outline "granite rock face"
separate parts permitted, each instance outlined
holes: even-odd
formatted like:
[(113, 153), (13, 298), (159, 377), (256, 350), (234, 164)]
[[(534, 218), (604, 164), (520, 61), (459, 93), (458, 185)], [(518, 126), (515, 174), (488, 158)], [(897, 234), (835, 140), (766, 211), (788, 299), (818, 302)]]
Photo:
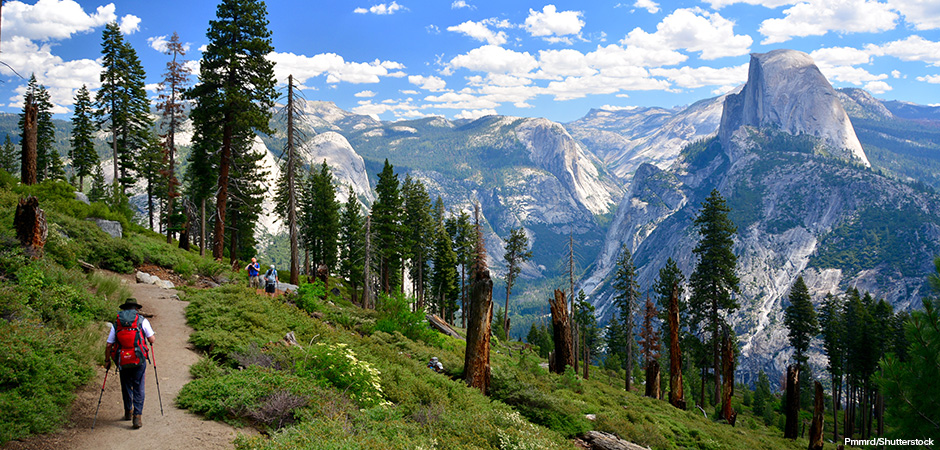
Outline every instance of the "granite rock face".
[(721, 119), (719, 135), (723, 148), (730, 154), (733, 162), (741, 151), (735, 137), (743, 132), (742, 128), (749, 127), (758, 129), (773, 128), (792, 135), (808, 135), (816, 137), (829, 148), (830, 153), (846, 160), (870, 166), (867, 158), (836, 92), (808, 55), (798, 51), (781, 49), (765, 53), (752, 53), (750, 62), (748, 80), (741, 92), (727, 96)]

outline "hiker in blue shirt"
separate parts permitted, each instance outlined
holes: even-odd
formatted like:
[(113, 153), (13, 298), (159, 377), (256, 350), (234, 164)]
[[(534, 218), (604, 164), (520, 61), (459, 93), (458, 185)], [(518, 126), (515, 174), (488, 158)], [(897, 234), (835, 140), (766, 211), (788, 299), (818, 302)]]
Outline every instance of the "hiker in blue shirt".
[(257, 261), (257, 259), (253, 257), (250, 264), (245, 267), (247, 271), (249, 276), (249, 287), (260, 289), (261, 288), (260, 265)]
[(276, 292), (278, 281), (279, 283), (278, 275), (274, 265), (270, 265), (269, 270), (265, 274), (264, 278), (265, 282), (265, 292), (269, 294), (272, 297), (274, 297)]

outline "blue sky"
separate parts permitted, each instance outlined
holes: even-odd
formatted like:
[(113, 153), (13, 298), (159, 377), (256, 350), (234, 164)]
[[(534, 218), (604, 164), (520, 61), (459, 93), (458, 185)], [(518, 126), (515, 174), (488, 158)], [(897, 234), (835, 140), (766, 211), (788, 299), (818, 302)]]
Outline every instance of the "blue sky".
[[(746, 81), (749, 54), (787, 47), (809, 53), (835, 87), (863, 87), (879, 98), (903, 100), (923, 104), (940, 104), (940, 0), (719, 0), (668, 2), (649, 1), (395, 0), (294, 1), (272, 0), (267, 2), (278, 80), (283, 84), (290, 73), (301, 83), (306, 99), (332, 101), (344, 109), (389, 120), (438, 115), (450, 118), (473, 118), (492, 113), (539, 117), (565, 122), (575, 120), (594, 108), (621, 108), (635, 106), (679, 106), (720, 94)], [(25, 84), (9, 67), (26, 77), (32, 72), (50, 91), (59, 117), (67, 119), (76, 90), (85, 83), (93, 90), (98, 87), (101, 32), (108, 21), (117, 21), (143, 62), (154, 97), (168, 57), (159, 51), (161, 42), (175, 31), (190, 48), (186, 57), (196, 69), (209, 20), (215, 18), (215, 1), (137, 0), (115, 1), (29, 0), (3, 2), (0, 36), (0, 70), (0, 111), (20, 112)]]

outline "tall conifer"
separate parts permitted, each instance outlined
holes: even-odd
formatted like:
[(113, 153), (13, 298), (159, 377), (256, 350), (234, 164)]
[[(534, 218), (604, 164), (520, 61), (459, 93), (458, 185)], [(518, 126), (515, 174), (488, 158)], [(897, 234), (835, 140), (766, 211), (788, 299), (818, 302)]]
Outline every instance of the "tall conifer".
[(402, 232), (401, 217), (402, 201), (400, 193), (398, 177), (393, 168), (386, 158), (382, 172), (378, 173), (378, 180), (376, 186), (377, 198), (372, 207), (372, 230), (374, 237), (373, 245), (378, 256), (380, 288), (387, 294), (401, 288), (400, 270), (402, 262)]
[(633, 360), (633, 349), (635, 345), (635, 340), (633, 332), (634, 324), (634, 314), (638, 307), (639, 291), (636, 269), (630, 249), (624, 244), (617, 262), (617, 271), (612, 285), (616, 291), (614, 302), (619, 316), (618, 320), (620, 327), (620, 338), (622, 347), (617, 350), (625, 364), (626, 372), (625, 387), (627, 391), (631, 391)]
[(72, 122), (71, 147), (69, 153), (72, 162), (73, 176), (77, 178), (77, 185), (80, 192), (84, 192), (84, 179), (94, 174), (99, 162), (99, 158), (94, 146), (95, 128), (92, 119), (93, 114), (90, 93), (84, 84), (76, 94)]

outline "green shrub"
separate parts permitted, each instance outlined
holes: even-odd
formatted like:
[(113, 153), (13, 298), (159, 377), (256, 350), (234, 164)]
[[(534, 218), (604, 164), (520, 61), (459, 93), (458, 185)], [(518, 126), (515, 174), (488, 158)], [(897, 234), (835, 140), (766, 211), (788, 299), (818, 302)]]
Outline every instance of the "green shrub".
[(439, 347), (443, 346), (443, 339), (441, 335), (429, 327), (423, 308), (412, 312), (411, 302), (399, 293), (390, 296), (386, 295), (380, 295), (376, 306), (379, 316), (375, 324), (375, 330), (393, 334), (396, 330), (412, 340), (419, 340), (431, 345)]
[(298, 349), (291, 349), (295, 359), (295, 371), (297, 375), (309, 379), (326, 381), (331, 385), (346, 392), (352, 399), (365, 406), (374, 406), (385, 402), (380, 381), (380, 372), (371, 363), (359, 359), (352, 349), (343, 343), (329, 344), (320, 343), (309, 346), (302, 350)]

